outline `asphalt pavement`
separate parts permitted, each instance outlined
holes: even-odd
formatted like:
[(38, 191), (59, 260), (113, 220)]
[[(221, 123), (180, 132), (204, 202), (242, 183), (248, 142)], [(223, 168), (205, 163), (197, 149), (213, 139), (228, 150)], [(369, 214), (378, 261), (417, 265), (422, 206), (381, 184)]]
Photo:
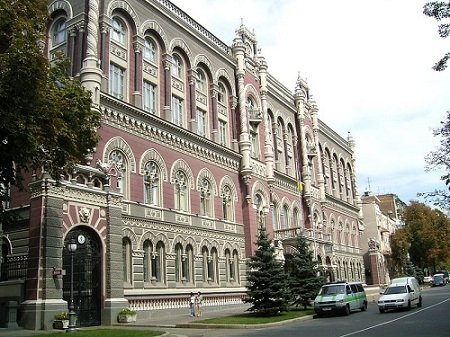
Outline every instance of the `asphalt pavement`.
[[(153, 327), (156, 330), (162, 330), (174, 328), (185, 329), (201, 328), (200, 320), (211, 318), (221, 317), (245, 313), (249, 306), (248, 304), (237, 304), (233, 305), (209, 306), (207, 305), (203, 306), (203, 312), (202, 317), (193, 317), (190, 315), (189, 308), (168, 309), (164, 310), (142, 311), (138, 312), (137, 321), (132, 323), (115, 323), (112, 327), (108, 326), (81, 328), (82, 330), (89, 329), (114, 328), (129, 328), (140, 329)], [(37, 331), (22, 329), (24, 328), (10, 329), (0, 328), (0, 337), (24, 337), (35, 336), (41, 334), (51, 334), (62, 330)], [(375, 303), (378, 297), (379, 289), (377, 286), (372, 289), (365, 288), (369, 302)], [(227, 325), (227, 328), (246, 328), (246, 326), (235, 326)], [(215, 327), (208, 324), (210, 329)], [(257, 328), (253, 324), (251, 328)], [(311, 317), (302, 318), (304, 319), (313, 318)], [(167, 333), (167, 336), (174, 336)]]

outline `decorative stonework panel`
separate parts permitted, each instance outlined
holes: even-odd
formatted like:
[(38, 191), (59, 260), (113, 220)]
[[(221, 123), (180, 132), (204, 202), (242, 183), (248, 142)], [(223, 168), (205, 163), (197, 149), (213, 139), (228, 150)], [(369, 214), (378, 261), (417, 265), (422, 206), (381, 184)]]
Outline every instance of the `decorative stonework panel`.
[(127, 53), (126, 49), (125, 49), (114, 44), (111, 44), (110, 52), (114, 55), (125, 61), (127, 61)]
[(158, 219), (162, 220), (162, 214), (161, 210), (147, 208), (146, 210), (145, 208), (145, 217), (147, 218), (151, 218)]

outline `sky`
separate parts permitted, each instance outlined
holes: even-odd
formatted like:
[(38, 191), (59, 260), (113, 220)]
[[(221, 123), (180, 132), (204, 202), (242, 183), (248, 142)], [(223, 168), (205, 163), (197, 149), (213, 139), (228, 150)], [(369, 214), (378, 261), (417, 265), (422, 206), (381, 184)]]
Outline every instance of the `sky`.
[(171, 0), (180, 8), (230, 47), (241, 22), (254, 32), (258, 41), (258, 46), (268, 65), (268, 72), (288, 88), (294, 90), (298, 74), (306, 79), (319, 108), (318, 117), (345, 139), (349, 131), (356, 142), (356, 170), (359, 194), (369, 191), (375, 194), (395, 193), (407, 204), (412, 200), (425, 201), (416, 194), (446, 188), (440, 178), (444, 171), (425, 171), (425, 155), (437, 148), (439, 141), (432, 133), (446, 117), (446, 111), (450, 110), (450, 69), (439, 73), (431, 68), (450, 48), (450, 38), (439, 38), (437, 20), (423, 15), (423, 5), (428, 1), (414, 0), (235, 0)]

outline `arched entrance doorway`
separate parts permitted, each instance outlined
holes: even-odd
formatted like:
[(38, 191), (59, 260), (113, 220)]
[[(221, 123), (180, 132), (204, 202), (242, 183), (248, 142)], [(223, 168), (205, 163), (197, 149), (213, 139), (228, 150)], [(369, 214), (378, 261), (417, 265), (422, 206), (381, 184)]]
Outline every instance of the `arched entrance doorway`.
[(70, 302), (71, 260), (71, 254), (67, 248), (68, 243), (73, 242), (77, 243), (77, 248), (73, 256), (73, 278), (74, 282), (73, 287), (73, 294), (74, 306), (77, 317), (77, 327), (101, 325), (101, 245), (97, 234), (87, 227), (79, 227), (70, 231), (65, 238), (63, 252), (63, 267), (66, 271), (63, 281), (63, 299)]

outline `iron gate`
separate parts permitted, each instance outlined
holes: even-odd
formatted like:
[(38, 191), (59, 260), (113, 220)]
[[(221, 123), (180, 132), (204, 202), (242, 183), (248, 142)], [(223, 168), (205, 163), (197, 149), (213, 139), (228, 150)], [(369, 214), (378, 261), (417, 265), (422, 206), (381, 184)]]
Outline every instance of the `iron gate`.
[(63, 281), (63, 299), (69, 303), (70, 299), (71, 265), (71, 254), (67, 248), (68, 243), (73, 242), (77, 244), (77, 248), (73, 254), (73, 298), (75, 310), (77, 317), (77, 327), (101, 325), (101, 250), (97, 235), (91, 231), (80, 228), (70, 231), (66, 237), (63, 252), (63, 267), (66, 271)]

